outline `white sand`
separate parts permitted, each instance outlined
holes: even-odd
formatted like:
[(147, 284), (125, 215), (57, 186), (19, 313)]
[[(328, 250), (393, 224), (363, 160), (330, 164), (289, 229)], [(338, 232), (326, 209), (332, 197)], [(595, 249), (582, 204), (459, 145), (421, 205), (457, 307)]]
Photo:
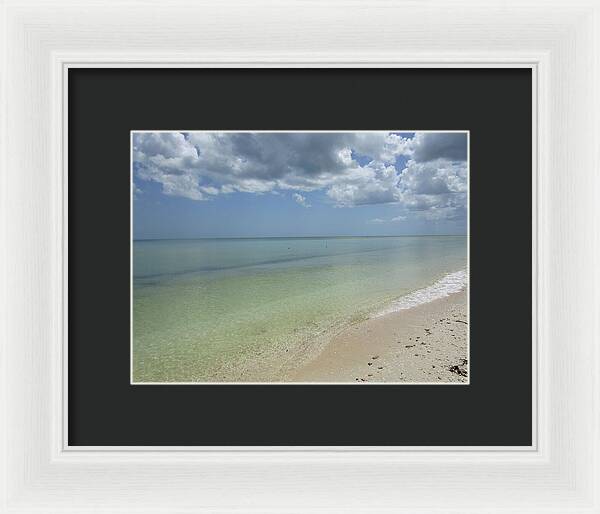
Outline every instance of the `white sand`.
[(347, 328), (333, 338), (316, 357), (300, 367), (288, 372), (282, 381), (289, 382), (347, 382), (358, 383), (381, 382), (414, 382), (425, 383), (468, 382), (468, 358), (467, 343), (468, 337), (467, 296), (465, 289), (445, 297), (410, 308), (372, 318)]

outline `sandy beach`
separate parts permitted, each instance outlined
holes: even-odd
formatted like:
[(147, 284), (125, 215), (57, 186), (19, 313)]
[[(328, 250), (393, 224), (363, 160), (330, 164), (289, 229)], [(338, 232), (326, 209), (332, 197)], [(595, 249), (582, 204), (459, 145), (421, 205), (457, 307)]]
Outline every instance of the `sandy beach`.
[(410, 382), (427, 383), (468, 382), (468, 327), (466, 290), (422, 305), (362, 321), (345, 329), (333, 337), (316, 358), (287, 374), (284, 381), (297, 382), (344, 382), (371, 383)]

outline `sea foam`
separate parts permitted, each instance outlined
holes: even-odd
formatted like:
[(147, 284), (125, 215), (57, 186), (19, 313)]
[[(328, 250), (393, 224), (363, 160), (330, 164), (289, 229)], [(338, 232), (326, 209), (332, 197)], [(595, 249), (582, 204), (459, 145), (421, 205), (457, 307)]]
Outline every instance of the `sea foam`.
[(412, 292), (393, 301), (389, 306), (370, 317), (380, 317), (388, 314), (407, 309), (439, 299), (461, 291), (467, 284), (468, 277), (467, 270), (465, 269), (448, 274), (428, 287)]

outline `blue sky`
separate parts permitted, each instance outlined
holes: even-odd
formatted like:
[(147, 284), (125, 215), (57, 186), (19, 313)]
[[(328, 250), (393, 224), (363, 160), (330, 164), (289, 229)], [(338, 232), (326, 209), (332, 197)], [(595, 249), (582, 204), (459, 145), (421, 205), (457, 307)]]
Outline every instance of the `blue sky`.
[(322, 133), (279, 133), (135, 132), (133, 136), (133, 239), (224, 237), (254, 237), (372, 235), (467, 234), (467, 138), (465, 133), (392, 133), (388, 132)]

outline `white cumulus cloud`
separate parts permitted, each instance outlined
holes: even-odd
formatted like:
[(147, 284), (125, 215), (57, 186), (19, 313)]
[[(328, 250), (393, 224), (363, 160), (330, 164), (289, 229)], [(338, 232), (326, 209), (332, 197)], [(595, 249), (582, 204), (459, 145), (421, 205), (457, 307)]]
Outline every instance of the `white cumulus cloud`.
[(386, 132), (350, 133), (262, 133), (152, 132), (133, 134), (133, 163), (135, 180), (152, 181), (161, 184), (163, 194), (199, 201), (237, 192), (255, 194), (290, 191), (294, 200), (305, 207), (310, 207), (303, 193), (319, 190), (337, 207), (351, 207), (376, 204), (399, 204), (404, 211), (426, 212), (432, 218), (460, 219), (466, 212), (467, 172), (467, 133), (434, 133), (398, 134)]
[(308, 203), (306, 197), (298, 193), (294, 193), (293, 196), (294, 200), (300, 205), (306, 208), (311, 207), (310, 203)]

